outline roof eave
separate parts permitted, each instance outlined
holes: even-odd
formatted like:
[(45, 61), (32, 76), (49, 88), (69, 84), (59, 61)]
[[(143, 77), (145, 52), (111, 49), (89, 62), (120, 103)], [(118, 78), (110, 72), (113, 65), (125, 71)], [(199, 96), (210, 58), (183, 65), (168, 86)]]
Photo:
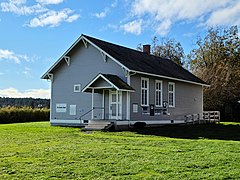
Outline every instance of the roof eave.
[(202, 83), (200, 83), (192, 81), (185, 80), (177, 78), (175, 78), (167, 76), (160, 75), (149, 73), (139, 71), (133, 70), (129, 70), (132, 72), (140, 74), (148, 75), (157, 77), (161, 77), (162, 78), (174, 80), (187, 83), (198, 85), (203, 86), (210, 87), (210, 85)]

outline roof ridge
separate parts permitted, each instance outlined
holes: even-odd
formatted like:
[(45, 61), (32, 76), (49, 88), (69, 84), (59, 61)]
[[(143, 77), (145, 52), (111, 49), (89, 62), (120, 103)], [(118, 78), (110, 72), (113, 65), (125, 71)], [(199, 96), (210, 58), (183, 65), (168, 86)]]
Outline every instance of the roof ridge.
[(151, 54), (148, 54), (142, 51), (128, 47), (127, 47), (123, 45), (116, 44), (108, 41), (96, 38), (88, 35), (83, 34), (81, 35), (87, 38), (91, 38), (95, 40), (100, 41), (104, 43), (106, 43), (116, 46), (127, 49), (140, 53), (146, 55), (156, 57), (162, 60), (171, 60), (171, 59), (163, 57), (158, 56), (150, 53)]

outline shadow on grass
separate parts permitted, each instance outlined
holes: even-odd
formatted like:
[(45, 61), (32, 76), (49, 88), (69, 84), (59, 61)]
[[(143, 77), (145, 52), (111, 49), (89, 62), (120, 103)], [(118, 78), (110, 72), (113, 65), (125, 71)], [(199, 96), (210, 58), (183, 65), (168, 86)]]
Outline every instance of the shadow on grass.
[(133, 131), (140, 134), (161, 136), (174, 138), (191, 139), (199, 139), (203, 138), (212, 139), (225, 140), (229, 140), (240, 141), (240, 124), (204, 124), (200, 125), (181, 125), (183, 126), (177, 125), (169, 125), (158, 127), (151, 128), (133, 129)]

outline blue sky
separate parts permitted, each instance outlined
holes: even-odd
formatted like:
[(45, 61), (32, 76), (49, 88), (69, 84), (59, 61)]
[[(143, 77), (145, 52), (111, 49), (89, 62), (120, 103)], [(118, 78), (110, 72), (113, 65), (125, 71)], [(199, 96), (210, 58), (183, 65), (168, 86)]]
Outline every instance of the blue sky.
[(197, 36), (204, 36), (208, 27), (240, 25), (240, 0), (131, 0), (107, 0), (103, 1), (95, 0), (90, 0), (86, 1), (80, 0), (0, 0), (0, 96), (9, 97), (32, 97), (49, 98), (50, 90), (50, 83), (40, 78), (47, 70), (71, 45), (82, 33), (88, 35), (132, 48), (136, 48), (139, 43), (145, 44), (150, 43), (153, 36), (174, 38), (182, 44), (186, 54), (193, 48)]

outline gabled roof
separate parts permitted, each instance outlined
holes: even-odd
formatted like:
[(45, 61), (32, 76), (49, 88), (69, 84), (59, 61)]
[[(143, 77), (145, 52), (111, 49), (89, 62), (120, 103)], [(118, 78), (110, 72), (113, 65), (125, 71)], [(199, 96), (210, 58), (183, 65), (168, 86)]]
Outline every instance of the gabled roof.
[(46, 78), (47, 74), (51, 72), (54, 68), (63, 58), (66, 55), (70, 52), (72, 48), (82, 40), (85, 40), (97, 48), (111, 58), (117, 63), (129, 71), (138, 73), (166, 78), (173, 80), (181, 81), (196, 84), (203, 85), (207, 85), (206, 83), (188, 71), (171, 60), (152, 55), (139, 51), (118, 45), (108, 42), (101, 40), (86, 35), (82, 35), (64, 54), (41, 78)]
[[(91, 86), (98, 80), (101, 78), (107, 82), (111, 87), (117, 90), (126, 91), (134, 92), (135, 90), (120, 78), (118, 76), (110, 74), (102, 74), (100, 73), (81, 90), (84, 92), (88, 92), (90, 87), (91, 88), (92, 88)], [(101, 86), (100, 88), (102, 88)], [(103, 88), (104, 90), (104, 87)]]

